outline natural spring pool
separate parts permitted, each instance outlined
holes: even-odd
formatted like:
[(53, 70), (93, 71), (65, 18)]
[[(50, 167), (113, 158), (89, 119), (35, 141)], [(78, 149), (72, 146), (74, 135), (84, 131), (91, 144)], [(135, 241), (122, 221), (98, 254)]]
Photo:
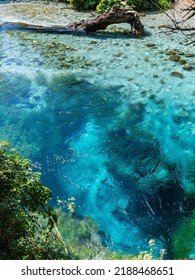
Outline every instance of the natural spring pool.
[[(193, 45), (185, 45), (185, 39), (181, 33), (166, 34), (158, 27), (167, 21), (166, 16), (161, 14), (150, 14), (142, 19), (147, 35), (139, 38), (134, 38), (127, 32), (129, 28), (126, 24), (110, 27), (107, 31), (88, 35), (35, 32), (8, 27), (0, 27), (0, 131), (1, 139), (10, 141), (24, 156), (30, 158), (36, 170), (42, 171), (42, 183), (52, 189), (54, 206), (58, 197), (63, 198), (76, 197), (76, 215), (93, 217), (99, 228), (103, 244), (116, 251), (135, 254), (148, 248), (148, 240), (155, 239), (157, 248), (167, 248), (167, 258), (177, 258), (184, 255), (173, 252), (178, 230), (182, 227), (183, 239), (187, 246), (185, 258), (194, 258), (193, 236), (194, 228), (193, 216), (195, 201), (194, 191), (195, 175), (195, 112), (194, 108), (195, 100), (194, 76), (195, 64)], [(60, 4), (58, 16), (50, 21), (56, 22), (61, 17), (65, 23), (83, 17), (93, 17), (93, 15), (64, 10)], [(0, 23), (20, 17), (10, 4), (0, 4)], [(48, 22), (49, 14), (35, 14), (30, 18), (27, 13), (22, 15), (27, 21)], [(177, 62), (169, 58), (175, 55), (179, 56)], [(189, 241), (185, 235), (187, 231), (192, 233)], [(64, 13), (68, 16), (64, 20)]]

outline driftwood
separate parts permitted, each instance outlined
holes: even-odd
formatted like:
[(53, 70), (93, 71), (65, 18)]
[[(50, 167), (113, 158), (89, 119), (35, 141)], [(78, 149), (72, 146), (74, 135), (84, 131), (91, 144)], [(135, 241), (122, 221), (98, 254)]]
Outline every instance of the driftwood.
[(85, 21), (81, 21), (70, 24), (67, 26), (71, 29), (79, 30), (83, 30), (87, 32), (95, 32), (99, 30), (103, 30), (107, 28), (108, 25), (119, 23), (127, 23), (131, 25), (131, 29), (132, 33), (138, 35), (143, 32), (143, 25), (142, 25), (137, 12), (131, 9), (126, 9), (119, 6), (114, 6), (112, 10), (102, 15), (97, 17), (93, 20)]
[(106, 29), (108, 25), (119, 23), (126, 23), (130, 24), (131, 28), (131, 32), (136, 35), (138, 35), (142, 34), (144, 29), (137, 12), (131, 9), (127, 9), (119, 7), (120, 6), (115, 6), (111, 11), (104, 14), (95, 18), (94, 20), (83, 20), (78, 22), (74, 22), (64, 26), (64, 25), (45, 26), (28, 23), (22, 22), (7, 22), (2, 24), (1, 26), (9, 26), (9, 25), (21, 28), (41, 31), (52, 32), (68, 32), (79, 31), (88, 33)]

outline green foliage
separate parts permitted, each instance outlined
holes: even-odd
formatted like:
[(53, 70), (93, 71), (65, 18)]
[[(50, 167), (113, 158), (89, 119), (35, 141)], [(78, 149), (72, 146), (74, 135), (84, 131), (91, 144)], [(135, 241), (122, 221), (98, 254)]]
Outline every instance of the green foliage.
[(97, 6), (96, 9), (97, 11), (103, 13), (109, 11), (114, 5), (118, 5), (123, 6), (122, 2), (121, 4), (122, 0), (101, 0)]
[(67, 245), (70, 249), (75, 255), (79, 259), (83, 259), (87, 260), (92, 259), (121, 259), (133, 259), (136, 257), (131, 255), (123, 256), (115, 252), (112, 252), (102, 245), (100, 236), (98, 234), (98, 227), (91, 218), (86, 218), (82, 219), (78, 218), (66, 213), (60, 208), (58, 209), (59, 219), (59, 223), (58, 227), (62, 237), (66, 242)]
[(92, 9), (96, 7), (98, 5), (99, 1), (100, 0), (68, 0), (73, 7), (77, 9)]
[(173, 246), (174, 254), (176, 259), (182, 259), (189, 258), (193, 257), (191, 255), (195, 256), (195, 210), (193, 214), (187, 221), (186, 219), (185, 223), (180, 224), (182, 225), (174, 232), (173, 239)]
[[(142, 10), (140, 11), (149, 10), (156, 10), (160, 8), (165, 9), (167, 9), (171, 7), (171, 0), (125, 0), (127, 1), (121, 0), (52, 0), (52, 2), (62, 2), (69, 3), (76, 9), (84, 9), (84, 10), (97, 8), (96, 9), (97, 11), (103, 13), (110, 10), (114, 5), (118, 5), (130, 8), (134, 8), (136, 10)], [(47, 1), (49, 0), (44, 0)]]
[[(66, 245), (69, 247), (71, 252), (74, 252), (75, 258), (87, 260), (91, 259), (96, 260), (153, 260), (155, 259), (154, 255), (158, 255), (158, 251), (156, 253), (155, 240), (150, 240), (148, 246), (148, 251), (143, 251), (136, 255), (128, 254), (130, 255), (125, 255), (118, 252), (112, 251), (102, 245), (101, 238), (98, 233), (98, 227), (95, 223), (91, 218), (79, 218), (75, 216), (74, 217), (69, 213), (64, 212), (64, 210), (67, 206), (65, 201), (64, 207), (61, 202), (61, 205), (57, 210), (59, 217), (59, 222), (58, 227), (62, 238), (66, 241)], [(164, 254), (165, 256), (166, 252), (163, 248), (159, 253), (159, 259), (164, 259)]]
[(168, 9), (170, 6), (171, 1), (169, 0), (151, 0), (153, 1), (147, 0), (125, 0), (127, 1), (119, 0), (100, 0), (99, 5), (98, 3), (96, 10), (102, 13), (103, 13), (110, 10), (114, 5), (118, 5), (123, 6), (129, 8), (135, 8), (135, 10), (149, 10), (161, 8), (166, 9)]
[(40, 173), (32, 172), (31, 164), (29, 160), (25, 159), (14, 149), (12, 149), (8, 143), (4, 141), (0, 141), (0, 259), (29, 259), (60, 258), (58, 257), (68, 258), (67, 252), (65, 252), (63, 242), (56, 242), (55, 232), (55, 228), (57, 220), (57, 214), (48, 204), (48, 202), (51, 198), (51, 191), (41, 184)]
[(161, 8), (165, 9), (169, 9), (171, 6), (171, 1), (167, 0), (158, 0), (157, 3)]
[[(57, 201), (59, 208), (55, 210), (47, 204), (51, 197), (51, 191), (42, 185), (40, 178), (40, 173), (32, 172), (31, 164), (29, 160), (22, 157), (16, 150), (11, 148), (8, 142), (0, 141), (0, 259), (24, 260), (57, 259), (115, 259), (119, 260), (140, 259), (153, 259), (155, 240), (150, 240), (149, 244), (151, 250), (142, 252), (138, 256), (130, 255), (122, 255), (117, 252), (112, 252), (102, 245), (100, 236), (98, 234), (98, 227), (91, 218), (87, 218), (81, 219), (76, 217), (75, 212), (76, 204), (74, 196), (66, 201), (58, 199)], [(68, 212), (64, 212), (65, 208)]]

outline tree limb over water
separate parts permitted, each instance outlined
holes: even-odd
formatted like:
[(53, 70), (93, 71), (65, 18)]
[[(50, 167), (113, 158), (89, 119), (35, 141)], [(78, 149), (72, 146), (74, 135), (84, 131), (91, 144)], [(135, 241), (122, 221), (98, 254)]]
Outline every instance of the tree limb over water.
[(195, 15), (195, 4), (194, 0), (190, 0), (190, 1), (185, 4), (184, 2), (184, 6), (185, 5), (179, 12), (175, 12), (177, 11), (173, 9), (172, 13), (171, 15), (167, 13), (165, 14), (168, 16), (172, 23), (172, 25), (167, 25), (166, 28), (169, 32), (175, 32), (179, 31), (183, 33), (188, 40), (190, 40), (191, 41), (187, 44), (191, 44), (195, 42), (194, 38), (195, 34), (195, 26), (192, 25), (192, 21), (190, 22)]
[(50, 32), (67, 32), (82, 31), (87, 33), (99, 31), (97, 30), (105, 30), (110, 24), (126, 23), (130, 24), (131, 28), (131, 32), (135, 35), (139, 35), (143, 33), (144, 29), (144, 28), (140, 20), (137, 12), (132, 9), (121, 8), (120, 6), (114, 6), (111, 11), (107, 12), (104, 14), (96, 17), (95, 19), (91, 20), (84, 20), (76, 22), (71, 23), (67, 25), (63, 25), (45, 26), (22, 22), (7, 22), (2, 24), (1, 26), (4, 26), (9, 25), (27, 29)]
[(87, 32), (95, 32), (99, 30), (103, 30), (107, 28), (108, 25), (119, 23), (127, 23), (131, 25), (131, 32), (136, 35), (142, 34), (144, 29), (137, 12), (131, 9), (122, 8), (119, 6), (114, 6), (111, 11), (107, 12), (104, 14), (95, 18), (94, 20), (76, 22), (67, 26), (72, 29), (81, 29)]

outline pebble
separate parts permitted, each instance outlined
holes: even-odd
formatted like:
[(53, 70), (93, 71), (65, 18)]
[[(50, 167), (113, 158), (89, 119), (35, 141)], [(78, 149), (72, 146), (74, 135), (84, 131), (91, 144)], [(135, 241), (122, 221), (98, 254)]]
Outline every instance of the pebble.
[(111, 56), (116, 57), (120, 57), (124, 54), (122, 53), (115, 53)]
[(90, 44), (97, 44), (98, 42), (94, 40), (93, 40), (88, 43)]
[(185, 53), (185, 56), (188, 57), (193, 57), (195, 55), (192, 53)]
[(117, 42), (113, 42), (112, 45), (114, 46), (118, 46), (120, 44)]
[(179, 59), (177, 62), (182, 65), (186, 64), (187, 62), (187, 61), (183, 59)]
[(189, 65), (185, 65), (181, 68), (184, 70), (190, 71), (193, 70), (193, 67)]
[(145, 45), (148, 46), (146, 47), (152, 48), (156, 47), (156, 44), (149, 43)]
[(172, 74), (171, 75), (178, 77), (183, 78), (183, 74), (179, 72), (174, 71), (170, 73)]
[(169, 58), (169, 60), (176, 61), (177, 61), (181, 58), (180, 57), (179, 55), (171, 55)]
[(166, 52), (166, 55), (176, 55), (177, 53), (177, 52), (173, 50), (169, 50), (171, 51)]

